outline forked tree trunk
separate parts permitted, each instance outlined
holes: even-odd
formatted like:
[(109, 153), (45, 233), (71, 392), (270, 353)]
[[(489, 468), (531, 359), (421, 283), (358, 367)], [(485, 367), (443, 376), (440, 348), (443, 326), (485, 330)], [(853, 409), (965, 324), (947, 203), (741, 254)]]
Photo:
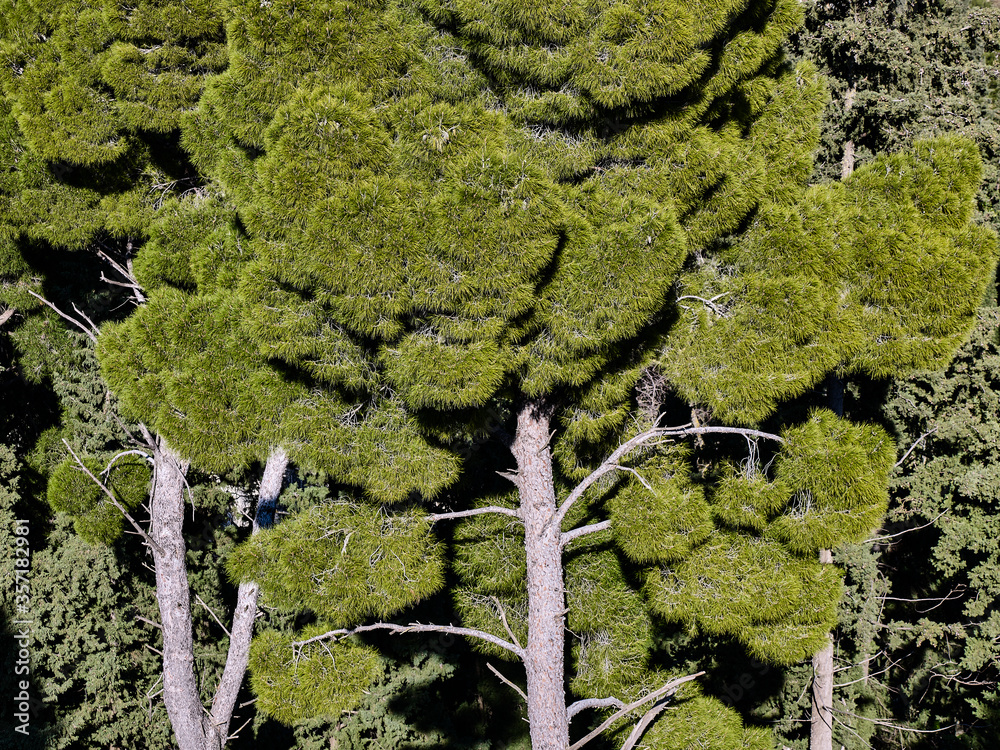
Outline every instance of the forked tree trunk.
[(524, 657), (527, 679), (527, 704), (532, 750), (564, 750), (570, 745), (564, 680), (565, 616), (566, 603), (563, 573), (560, 524), (554, 521), (557, 508), (554, 488), (551, 450), (549, 446), (551, 410), (542, 404), (530, 402), (518, 414), (517, 429), (512, 449), (518, 468), (516, 483), (519, 490), (520, 506), (525, 529), (525, 546), (527, 558), (528, 634)]
[[(168, 714), (180, 750), (220, 750), (226, 742), (233, 709), (247, 666), (258, 592), (256, 584), (242, 584), (239, 588), (226, 664), (209, 714), (202, 703), (195, 673), (190, 592), (186, 568), (186, 547), (183, 535), (185, 477), (187, 465), (161, 440), (154, 448), (155, 477), (151, 503), (150, 536), (155, 543), (153, 550), (157, 594), (163, 634), (163, 694)], [(287, 460), (284, 451), (277, 450), (269, 457), (261, 485), (258, 508), (273, 504), (279, 494)]]

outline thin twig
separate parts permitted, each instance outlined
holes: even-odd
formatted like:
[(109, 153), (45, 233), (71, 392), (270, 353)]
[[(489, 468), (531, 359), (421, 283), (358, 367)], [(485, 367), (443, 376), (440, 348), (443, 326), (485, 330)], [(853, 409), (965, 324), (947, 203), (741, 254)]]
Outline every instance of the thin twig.
[(920, 526), (908, 529), (892, 534), (872, 538), (864, 540), (863, 544), (868, 544), (897, 537), (901, 535), (925, 528), (933, 524), (947, 512), (943, 511), (933, 519), (927, 523)]
[(525, 651), (516, 645), (484, 631), (462, 627), (415, 623), (404, 625), (391, 623), (374, 623), (353, 628), (333, 630), (302, 641), (292, 642), (293, 649), (300, 654), (302, 647), (308, 644), (325, 640), (337, 640), (360, 633), (378, 630), (386, 630), (398, 634), (403, 634), (413, 632), (434, 632), (471, 637), (486, 641), (513, 653), (523, 660)]
[(163, 550), (139, 525), (117, 500), (107, 486), (96, 477), (86, 466), (73, 450), (65, 438), (62, 441), (81, 469), (90, 478), (103, 490), (114, 506), (118, 509), (145, 541), (163, 555)]
[(895, 463), (894, 468), (899, 468), (909, 455), (930, 435), (936, 432), (938, 428), (934, 427), (933, 429), (922, 434), (910, 447), (899, 460)]
[(506, 616), (505, 609), (499, 599), (495, 596), (491, 596), (498, 609), (500, 618), (503, 625), (512, 642), (519, 648), (523, 649), (523, 647), (513, 632), (509, 624)]
[(235, 732), (231, 734), (226, 738), (226, 742), (238, 738), (238, 734), (256, 717), (252, 714)]
[(487, 663), (487, 668), (502, 681), (518, 693), (524, 700), (527, 704), (528, 699), (526, 695), (518, 686), (508, 679), (489, 663)]
[(17, 311), (15, 307), (10, 307), (3, 312), (0, 316), (0, 326), (7, 322)]
[(154, 627), (158, 628), (162, 630), (162, 626), (161, 624), (138, 615), (136, 615), (135, 618), (136, 620), (144, 622)]
[(81, 330), (84, 334), (88, 336), (96, 346), (97, 340), (96, 333), (98, 332), (96, 328), (93, 331), (87, 328), (84, 324), (72, 317), (64, 313), (52, 303), (29, 289), (27, 292), (34, 297), (57, 313), (61, 317), (68, 321)]
[(202, 599), (196, 592), (195, 597), (200, 604), (204, 607), (226, 633), (231, 639), (231, 634), (229, 630), (214, 612)]

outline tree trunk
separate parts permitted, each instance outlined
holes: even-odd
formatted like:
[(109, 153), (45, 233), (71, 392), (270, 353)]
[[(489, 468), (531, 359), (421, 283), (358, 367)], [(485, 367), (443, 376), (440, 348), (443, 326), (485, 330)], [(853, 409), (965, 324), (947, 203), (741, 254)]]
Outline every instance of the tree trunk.
[(151, 518), (150, 536), (155, 543), (153, 553), (156, 581), (156, 594), (160, 612), (163, 640), (163, 697), (180, 750), (204, 750), (206, 729), (212, 728), (206, 719), (195, 675), (190, 592), (186, 569), (186, 547), (182, 532), (184, 516), (184, 489), (187, 466), (161, 439), (154, 449), (155, 476), (150, 509)]
[[(833, 738), (833, 713), (832, 709), (833, 695), (833, 656), (834, 646), (832, 636), (828, 636), (828, 645), (814, 655), (813, 660), (814, 678), (813, 678), (810, 750), (832, 750)], [(827, 564), (833, 563), (831, 550), (820, 550), (820, 562)]]
[(517, 483), (524, 526), (527, 561), (528, 635), (524, 659), (527, 676), (527, 704), (532, 750), (565, 750), (569, 743), (569, 737), (564, 680), (565, 603), (560, 524), (553, 522), (557, 509), (554, 489), (551, 451), (549, 447), (551, 410), (538, 402), (529, 402), (518, 415), (517, 430), (511, 450), (518, 464)]
[[(235, 704), (247, 667), (254, 623), (256, 618), (259, 587), (255, 582), (244, 582), (239, 585), (225, 667), (214, 697), (211, 712), (211, 722), (216, 729), (215, 736), (221, 738), (220, 748), (225, 744)], [(257, 505), (253, 521), (253, 535), (260, 530), (262, 517), (267, 519), (263, 525), (269, 526), (274, 517), (275, 507), (282, 488), (284, 474), (288, 463), (287, 453), (281, 448), (273, 450), (266, 463), (259, 490)]]
[[(155, 475), (151, 507), (150, 536), (157, 546), (153, 548), (157, 595), (163, 632), (163, 694), (168, 714), (180, 750), (220, 750), (226, 743), (234, 705), (245, 675), (257, 606), (258, 586), (253, 583), (244, 583), (239, 587), (226, 664), (213, 701), (211, 715), (204, 709), (195, 675), (190, 592), (186, 568), (186, 547), (183, 535), (185, 474), (188, 466), (161, 440), (154, 448)], [(253, 534), (259, 529), (258, 518), (263, 510), (272, 514), (281, 486), (288, 460), (284, 450), (277, 449), (269, 456), (261, 484)]]

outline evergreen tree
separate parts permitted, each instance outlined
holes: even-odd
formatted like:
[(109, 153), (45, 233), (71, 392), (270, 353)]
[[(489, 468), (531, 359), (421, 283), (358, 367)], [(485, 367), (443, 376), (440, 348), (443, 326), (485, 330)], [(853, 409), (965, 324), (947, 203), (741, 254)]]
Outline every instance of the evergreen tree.
[[(875, 153), (909, 144), (913, 139), (945, 132), (960, 132), (976, 140), (985, 158), (985, 178), (977, 197), (978, 209), (987, 219), (995, 219), (1000, 201), (997, 153), (997, 31), (1000, 14), (990, 3), (945, 0), (910, 3), (871, 3), (837, 2), (808, 4), (805, 27), (792, 38), (796, 54), (817, 63), (830, 82), (833, 99), (826, 110), (814, 179), (849, 175), (855, 164), (869, 161)], [(884, 646), (883, 599), (891, 588), (907, 585), (908, 568), (888, 569), (880, 566), (880, 548), (869, 545), (846, 546), (834, 552), (837, 562), (847, 570), (848, 594), (843, 600), (837, 634), (838, 690), (826, 694), (821, 702), (836, 708), (833, 746), (865, 748), (877, 730), (886, 737), (906, 734), (879, 727), (886, 722), (931, 731), (937, 726), (913, 721), (892, 709), (891, 691), (903, 689), (889, 681)], [(785, 743), (798, 747), (802, 733), (794, 703), (803, 690), (801, 680), (793, 676), (785, 685), (783, 706), (774, 715), (786, 722), (782, 734)], [(863, 396), (852, 386), (852, 413), (876, 419), (879, 394)], [(898, 541), (904, 548), (920, 541), (907, 535)], [(903, 433), (901, 439), (911, 442), (920, 436)]]
[[(834, 367), (883, 377), (947, 358), (964, 336), (994, 252), (992, 236), (969, 223), (979, 170), (973, 148), (944, 138), (874, 164), (843, 184), (806, 189), (822, 91), (810, 69), (782, 66), (778, 45), (799, 20), (794, 2), (662, 12), (552, 7), (498, 12), (485, 24), (479, 6), (358, 6), (349, 15), (325, 6), (235, 5), (228, 31), (232, 65), (208, 87), (182, 138), (198, 166), (232, 201), (250, 255), (238, 283), (248, 339), (291, 380), (309, 389), (283, 406), (278, 427), (294, 459), (329, 471), (357, 492), (258, 537), (232, 562), (235, 575), (260, 581), (274, 603), (313, 609), (320, 621), (289, 648), (284, 638), (265, 633), (256, 646), (254, 685), (264, 709), (281, 718), (343, 710), (372, 676), (375, 659), (356, 641), (339, 642), (332, 657), (318, 637), (363, 632), (346, 626), (397, 612), (442, 586), (443, 558), (430, 526), (464, 517), (458, 530), (456, 602), (468, 627), (442, 629), (471, 636), (524, 662), (532, 740), (536, 748), (568, 745), (568, 719), (584, 706), (618, 706), (666, 682), (663, 697), (680, 683), (645, 661), (653, 627), (650, 612), (739, 639), (757, 654), (780, 662), (797, 661), (826, 639), (839, 590), (836, 572), (812, 561), (818, 549), (865, 536), (880, 518), (894, 451), (885, 433), (819, 413), (781, 435), (715, 424), (660, 429), (633, 408), (631, 391), (655, 363), (686, 401), (709, 406), (716, 421), (747, 425), (766, 419), (779, 401), (809, 391)], [(432, 501), (461, 476), (457, 449), (476, 434), (489, 406), (500, 414), (517, 469), (514, 494), (484, 481), (447, 500), (461, 509), (424, 514), (412, 502)], [(692, 476), (691, 452), (679, 446), (640, 450), (650, 440), (717, 433), (764, 438), (783, 445), (771, 476), (752, 459), (740, 467), (721, 458)], [(732, 745), (764, 741), (708, 698), (690, 697), (645, 737), (668, 747), (707, 732)], [(110, 336), (103, 358), (110, 380), (143, 411), (154, 401), (129, 394), (128, 343), (151, 319), (143, 310)], [(567, 708), (562, 685), (566, 605), (574, 644), (570, 684), (583, 702)], [(420, 631), (443, 627), (379, 623), (361, 628)], [(140, 373), (163, 368), (142, 353)]]
[[(223, 706), (206, 722), (193, 671), (183, 525), (183, 466), (232, 467), (278, 455), (329, 472), (345, 493), (254, 539), (231, 559), (244, 592), (258, 582), (273, 604), (313, 610), (317, 622), (297, 636), (265, 631), (254, 648), (253, 684), (263, 710), (284, 720), (350, 708), (381, 669), (372, 646), (343, 636), (368, 630), (434, 630), (470, 636), (492, 655), (522, 662), (533, 747), (567, 748), (570, 719), (582, 710), (617, 711), (606, 723), (625, 746), (683, 747), (710, 738), (716, 747), (764, 747), (770, 740), (649, 653), (663, 620), (735, 639), (757, 656), (779, 663), (797, 662), (826, 641), (840, 591), (838, 571), (815, 560), (818, 550), (865, 537), (881, 518), (895, 449), (885, 432), (819, 411), (796, 423), (761, 425), (782, 401), (811, 391), (833, 368), (880, 377), (947, 360), (968, 330), (996, 251), (994, 237), (970, 222), (981, 166), (971, 143), (945, 137), (875, 161), (843, 183), (807, 187), (825, 91), (812, 67), (786, 65), (779, 46), (802, 19), (795, 0), (618, 5), (434, 3), (252, 3), (226, 2), (225, 51), (216, 7), (176, 17), (169, 5), (13, 8), (3, 19), (4, 92), (30, 150), (50, 174), (31, 203), (7, 209), (21, 240), (82, 247), (100, 232), (146, 243), (125, 282), (145, 304), (122, 325), (105, 325), (99, 343), (103, 370), (129, 414), (157, 431), (152, 540), (165, 638), (169, 713), (182, 748), (220, 744), (230, 717)], [(451, 588), (463, 627), (378, 623), (442, 589), (448, 574), (458, 578)], [(665, 428), (664, 383), (693, 411), (689, 424)], [(176, 127), (199, 175), (165, 172)], [(455, 520), (451, 573), (437, 530)], [(642, 700), (643, 717), (626, 739), (625, 704)], [(70, 181), (50, 175), (56, 159), (85, 171)], [(91, 224), (66, 221), (74, 204)], [(476, 442), (510, 450), (470, 452)], [(516, 490), (490, 473), (504, 468)], [(567, 706), (564, 678), (578, 700)]]

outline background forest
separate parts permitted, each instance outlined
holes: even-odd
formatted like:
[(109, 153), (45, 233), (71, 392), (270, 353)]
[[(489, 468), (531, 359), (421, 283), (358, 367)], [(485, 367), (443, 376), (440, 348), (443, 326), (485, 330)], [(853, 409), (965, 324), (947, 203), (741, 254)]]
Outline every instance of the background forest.
[[(439, 516), (455, 510), (462, 492), (507, 508), (511, 494), (481, 478), (501, 470), (517, 416), (497, 394), (516, 376), (490, 363), (513, 355), (515, 336), (538, 336), (517, 387), (572, 393), (553, 451), (568, 483), (629, 425), (668, 416), (699, 426), (729, 424), (726, 413), (768, 432), (813, 419), (821, 407), (894, 438), (887, 505), (858, 506), (835, 544), (804, 544), (807, 554), (830, 547), (845, 584), (835, 613), (821, 602), (764, 621), (773, 638), (705, 609), (687, 617), (634, 609), (644, 558), (627, 550), (618, 559), (594, 542), (592, 567), (568, 562), (567, 576), (609, 588), (635, 628), (570, 619), (571, 630), (599, 634), (573, 642), (570, 658), (584, 664), (584, 645), (611, 662), (633, 641), (653, 657), (631, 676), (649, 690), (656, 676), (706, 672), (690, 693), (679, 692), (645, 747), (810, 748), (814, 651), (833, 622), (833, 748), (994, 748), (1000, 746), (1000, 304), (992, 260), (952, 286), (969, 314), (903, 365), (865, 365), (857, 352), (800, 365), (808, 384), (767, 394), (773, 407), (756, 414), (712, 396), (697, 372), (673, 371), (642, 351), (682, 351), (710, 373), (722, 368), (688, 341), (658, 333), (684, 316), (640, 309), (662, 275), (664, 295), (685, 293), (717, 313), (712, 261), (674, 284), (694, 263), (685, 253), (647, 271), (636, 306), (592, 314), (561, 298), (578, 338), (601, 338), (603, 348), (560, 349), (559, 320), (491, 308), (490, 294), (450, 301), (418, 324), (462, 343), (427, 354), (415, 333), (389, 352), (399, 302), (390, 261), (379, 257), (355, 273), (373, 280), (348, 302), (323, 296), (324, 268), (295, 243), (350, 228), (352, 240), (367, 237), (349, 216), (317, 217), (309, 208), (327, 198), (320, 181), (291, 174), (296, 140), (313, 137), (300, 111), (330, 111), (353, 124), (357, 161), (318, 151), (311, 166), (348, 184), (357, 173), (382, 186), (374, 161), (400, 163), (420, 191), (450, 169), (443, 157), (466, 134), (544, 155), (545, 169), (511, 187), (537, 224), (514, 227), (527, 255), (549, 245), (552, 226), (621, 212), (602, 249), (684, 235), (717, 253), (760, 246), (778, 230), (758, 230), (757, 214), (783, 218), (807, 202), (820, 213), (845, 193), (806, 191), (853, 177), (868, 186), (927, 138), (964, 136), (980, 150), (982, 181), (954, 180), (954, 235), (974, 236), (966, 221), (1000, 231), (1000, 4), (986, 0), (691, 4), (720, 27), (742, 23), (764, 41), (741, 52), (761, 59), (737, 85), (703, 73), (706, 90), (733, 84), (742, 98), (705, 94), (705, 133), (678, 116), (669, 128), (600, 150), (651, 112), (582, 74), (563, 89), (556, 54), (532, 56), (466, 20), (467, 8), (514, 14), (505, 3), (314, 3), (350, 19), (349, 33), (323, 47), (316, 18), (262, 19), (272, 2), (0, 2), (0, 536), (13, 551), (19, 518), (29, 527), (32, 619), (30, 737), (15, 732), (15, 556), (3, 558), (0, 748), (169, 748), (177, 743), (163, 699), (163, 628), (153, 556), (144, 533), (151, 512), (150, 467), (174, 445), (184, 463), (182, 532), (199, 705), (216, 706), (238, 627), (255, 629), (247, 679), (239, 673), (232, 696), (231, 748), (530, 748), (524, 703), (494, 672), (519, 673), (457, 634), (365, 633), (342, 661), (358, 665), (335, 675), (345, 694), (306, 669), (294, 687), (281, 681), (292, 669), (280, 650), (291, 641), (377, 616), (396, 622), (481, 623), (481, 611), (512, 613), (494, 635), (518, 641), (520, 604), (475, 545), (491, 533), (503, 558), (518, 558), (502, 519), (438, 529), (447, 570), (383, 537), (386, 548), (412, 565), (405, 586), (386, 585), (384, 612), (350, 589), (334, 607), (311, 588), (307, 547), (286, 553), (268, 538), (309, 539), (317, 507), (363, 516), (352, 492), (409, 510), (418, 495)], [(636, 197), (622, 210), (597, 187), (563, 206), (554, 183), (575, 189), (643, 152), (697, 132), (703, 152), (669, 151), (677, 216), (627, 223), (649, 206)], [(669, 472), (690, 461), (705, 479), (738, 450), (698, 433), (693, 448), (642, 457)], [(650, 534), (708, 538), (710, 529), (755, 528), (693, 505), (687, 518), (661, 523), (650, 510)], [(388, 6), (425, 19), (411, 32), (431, 61), (421, 68), (391, 38)], [(330, 60), (347, 60), (372, 81), (370, 93), (337, 89), (331, 104), (307, 85), (338, 86)], [(363, 103), (368, 95), (389, 101), (399, 141), (383, 145)], [(344, 431), (377, 422), (348, 449), (314, 436), (338, 408)], [(514, 299), (521, 288), (486, 262), (477, 286)], [(575, 695), (621, 687), (613, 671), (567, 681)], [(494, 188), (469, 159), (461, 176), (470, 205)], [(459, 236), (470, 221), (510, 226), (476, 202), (476, 216), (441, 211)], [(472, 307), (505, 333), (480, 341), (461, 326)], [(683, 180), (712, 172), (750, 175), (701, 191)], [(461, 375), (414, 382), (411, 371), (430, 362)], [(632, 485), (602, 488), (613, 522)], [(487, 74), (470, 75), (458, 48), (468, 40)], [(349, 335), (315, 326), (316, 310), (342, 319)], [(429, 215), (455, 197), (415, 191)], [(256, 303), (252, 341), (239, 325), (247, 297)], [(522, 147), (507, 117), (536, 130), (531, 148)], [(833, 214), (881, 225), (893, 212), (877, 207), (869, 214)], [(596, 728), (605, 715), (591, 705), (573, 732)], [(446, 487), (456, 464), (441, 444), (475, 469)], [(627, 733), (617, 726), (593, 744), (621, 748)], [(559, 267), (545, 289), (584, 284)], [(771, 367), (754, 365), (749, 391), (775, 377)], [(368, 416), (342, 393), (375, 393)], [(391, 216), (415, 236), (428, 229), (402, 211)], [(380, 469), (377, 451), (420, 458)], [(636, 90), (659, 69), (632, 62)], [(759, 102), (795, 98), (803, 99), (777, 115)], [(591, 86), (590, 110), (562, 91)], [(121, 508), (114, 508), (81, 464), (103, 480)], [(925, 299), (915, 299), (918, 314), (948, 316)], [(579, 124), (613, 113), (607, 132)], [(406, 96), (385, 82), (405, 68)], [(801, 581), (832, 581), (802, 563)], [(515, 85), (521, 70), (540, 71), (530, 85)], [(696, 492), (686, 485), (672, 500), (680, 507)], [(598, 525), (589, 508), (573, 521)], [(772, 134), (799, 149), (768, 146)], [(624, 533), (645, 541), (642, 522)], [(396, 391), (375, 382), (384, 369)], [(633, 326), (617, 339), (602, 331)]]

